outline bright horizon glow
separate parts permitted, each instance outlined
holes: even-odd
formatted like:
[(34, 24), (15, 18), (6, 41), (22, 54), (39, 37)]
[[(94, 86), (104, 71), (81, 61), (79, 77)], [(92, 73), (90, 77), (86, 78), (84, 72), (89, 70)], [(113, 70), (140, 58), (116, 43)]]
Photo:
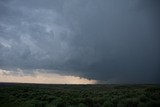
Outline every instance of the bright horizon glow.
[(15, 73), (13, 73), (13, 71), (4, 70), (0, 69), (0, 82), (13, 82), (18, 83), (16, 82), (21, 83), (34, 83), (51, 84), (95, 84), (98, 82), (95, 80), (90, 80), (86, 78), (82, 78), (73, 76), (67, 76), (61, 75), (54, 73), (44, 73), (37, 71), (33, 72), (33, 74), (25, 75), (24, 74), (21, 70)]

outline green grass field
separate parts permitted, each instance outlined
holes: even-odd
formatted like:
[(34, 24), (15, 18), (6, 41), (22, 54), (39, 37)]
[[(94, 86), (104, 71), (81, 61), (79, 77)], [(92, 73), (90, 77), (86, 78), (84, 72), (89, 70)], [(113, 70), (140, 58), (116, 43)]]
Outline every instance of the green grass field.
[(0, 83), (0, 107), (160, 107), (160, 86), (158, 85), (54, 85), (32, 84), (18, 84), (4, 83)]

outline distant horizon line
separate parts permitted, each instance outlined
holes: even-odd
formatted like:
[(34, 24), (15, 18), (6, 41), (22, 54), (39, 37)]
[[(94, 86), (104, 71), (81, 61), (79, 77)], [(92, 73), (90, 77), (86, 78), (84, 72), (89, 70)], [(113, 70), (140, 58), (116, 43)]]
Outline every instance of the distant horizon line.
[(34, 83), (20, 82), (0, 82), (0, 84), (28, 84), (41, 85), (160, 85), (160, 84), (156, 83), (151, 83), (153, 84), (149, 83), (104, 83), (90, 84), (71, 84), (63, 83), (65, 84), (61, 83), (36, 83), (32, 82)]

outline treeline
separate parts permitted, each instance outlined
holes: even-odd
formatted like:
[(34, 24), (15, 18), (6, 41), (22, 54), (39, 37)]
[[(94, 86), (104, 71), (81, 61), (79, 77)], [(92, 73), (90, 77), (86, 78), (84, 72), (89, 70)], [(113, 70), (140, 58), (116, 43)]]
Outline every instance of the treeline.
[(12, 84), (8, 85), (2, 84), (4, 85), (0, 85), (0, 107), (160, 107), (160, 86), (152, 85), (126, 85), (122, 86), (116, 85), (47, 85), (25, 84)]

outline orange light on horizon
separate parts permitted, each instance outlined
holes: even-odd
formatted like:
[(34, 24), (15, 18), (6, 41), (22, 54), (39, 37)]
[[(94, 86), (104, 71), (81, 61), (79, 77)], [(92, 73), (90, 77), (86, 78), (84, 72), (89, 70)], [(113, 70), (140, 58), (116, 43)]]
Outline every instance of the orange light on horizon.
[(0, 82), (11, 82), (26, 83), (37, 83), (52, 84), (95, 84), (98, 82), (95, 80), (90, 80), (86, 78), (82, 78), (74, 76), (67, 76), (61, 75), (54, 73), (49, 73), (39, 72), (37, 71), (32, 74), (28, 75), (24, 75), (22, 71), (14, 74), (12, 71), (9, 71), (0, 69)]

